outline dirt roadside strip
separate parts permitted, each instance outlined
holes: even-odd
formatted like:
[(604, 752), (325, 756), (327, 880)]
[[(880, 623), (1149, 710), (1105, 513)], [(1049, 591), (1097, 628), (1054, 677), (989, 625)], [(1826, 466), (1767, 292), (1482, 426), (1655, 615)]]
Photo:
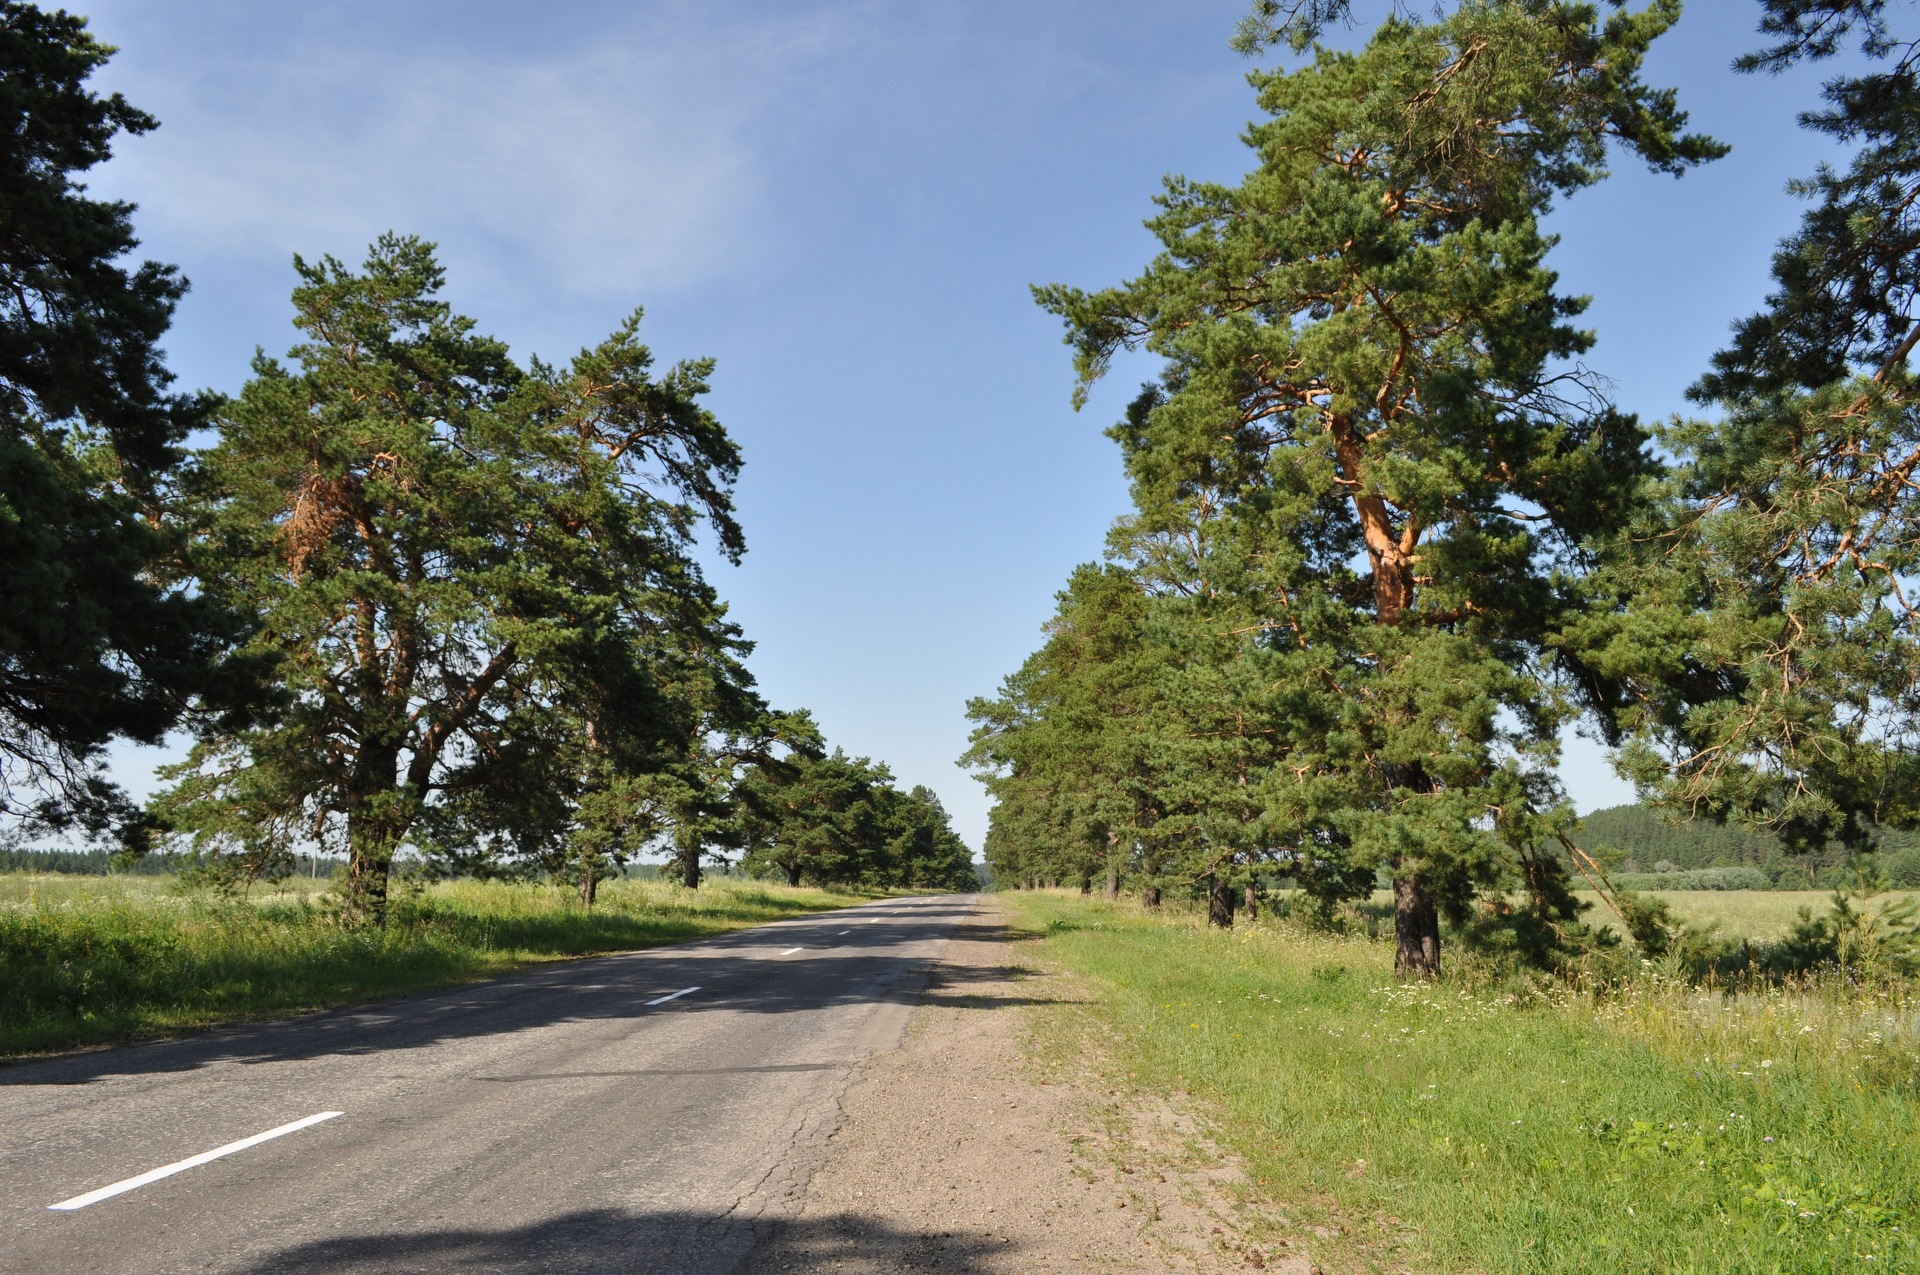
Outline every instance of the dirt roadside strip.
[(844, 1097), (841, 1122), (812, 1173), (794, 1225), (777, 1227), (749, 1264), (754, 1271), (950, 1272), (962, 1275), (1065, 1271), (1212, 1272), (1253, 1269), (1318, 1275), (1307, 1254), (1281, 1240), (1245, 1241), (1249, 1203), (1238, 1166), (1217, 1151), (1191, 1116), (1165, 1103), (1101, 1088), (1102, 1067), (1086, 1056), (1050, 1065), (1035, 1053), (1028, 1014), (1054, 1012), (1074, 995), (1064, 977), (1023, 965), (1022, 943), (990, 897), (953, 933), (900, 1048), (874, 1057)]

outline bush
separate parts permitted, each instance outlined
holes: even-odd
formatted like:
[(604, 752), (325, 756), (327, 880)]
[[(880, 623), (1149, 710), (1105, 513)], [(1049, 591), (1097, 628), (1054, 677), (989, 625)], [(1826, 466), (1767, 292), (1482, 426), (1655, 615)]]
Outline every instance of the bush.
[(1617, 888), (1625, 890), (1770, 890), (1775, 888), (1774, 882), (1761, 869), (1745, 866), (1735, 866), (1657, 873), (1614, 873), (1610, 879)]
[(1920, 848), (1908, 848), (1887, 852), (1882, 866), (1884, 874), (1890, 886), (1897, 889), (1920, 889)]

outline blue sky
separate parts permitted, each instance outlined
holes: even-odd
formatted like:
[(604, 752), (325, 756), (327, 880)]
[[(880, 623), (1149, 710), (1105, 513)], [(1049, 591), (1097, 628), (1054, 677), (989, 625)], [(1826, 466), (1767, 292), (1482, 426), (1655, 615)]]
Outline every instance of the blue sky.
[[(719, 363), (711, 402), (748, 457), (738, 497), (750, 549), (743, 567), (715, 567), (714, 580), (759, 648), (750, 665), (777, 706), (812, 708), (831, 740), (938, 790), (974, 846), (985, 830), (985, 798), (952, 761), (966, 745), (965, 699), (988, 691), (1030, 651), (1071, 566), (1098, 556), (1107, 524), (1127, 503), (1116, 452), (1100, 434), (1150, 368), (1122, 365), (1077, 415), (1058, 325), (1030, 303), (1030, 282), (1104, 285), (1139, 271), (1154, 245), (1140, 225), (1163, 173), (1233, 180), (1248, 166), (1238, 134), (1254, 109), (1242, 59), (1226, 46), (1244, 0), (1036, 0), (965, 3), (549, 3), (107, 0), (80, 8), (119, 53), (100, 79), (163, 121), (95, 174), (95, 191), (136, 201), (145, 253), (180, 265), (194, 285), (166, 345), (185, 384), (236, 391), (256, 344), (278, 355), (289, 345), (290, 255), (358, 257), (387, 228), (441, 243), (452, 303), (517, 350), (563, 360), (644, 304), (644, 335), (662, 361), (711, 354)], [(1623, 408), (1661, 418), (1765, 287), (1767, 254), (1798, 214), (1782, 186), (1824, 153), (1793, 125), (1816, 91), (1812, 76), (1736, 77), (1727, 63), (1754, 42), (1752, 0), (1696, 0), (1649, 65), (1649, 79), (1678, 86), (1697, 126), (1734, 144), (1733, 156), (1679, 181), (1630, 169), (1553, 215), (1566, 288), (1593, 295), (1594, 367), (1612, 378)], [(1631, 799), (1595, 746), (1572, 740), (1563, 773), (1582, 810)], [(115, 763), (124, 782), (145, 791), (151, 753), (127, 748)]]

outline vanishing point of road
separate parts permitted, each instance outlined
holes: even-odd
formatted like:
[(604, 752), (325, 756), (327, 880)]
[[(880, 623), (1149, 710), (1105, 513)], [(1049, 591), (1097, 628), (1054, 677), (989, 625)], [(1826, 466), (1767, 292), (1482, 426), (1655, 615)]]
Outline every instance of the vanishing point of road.
[(541, 966), (496, 980), (363, 1007), (0, 1068), (0, 1273), (71, 1275), (129, 1272), (585, 1271), (722, 1273), (755, 1270), (754, 1255), (793, 1212), (839, 1118), (840, 1098), (867, 1057), (898, 1043), (946, 936), (976, 901), (949, 896), (891, 900), (761, 926), (696, 943)]

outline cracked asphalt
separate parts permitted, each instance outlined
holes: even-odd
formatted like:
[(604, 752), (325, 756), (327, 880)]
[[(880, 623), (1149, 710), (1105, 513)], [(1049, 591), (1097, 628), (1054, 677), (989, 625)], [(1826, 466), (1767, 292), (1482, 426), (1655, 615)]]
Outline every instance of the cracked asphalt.
[[(948, 896), (873, 903), (681, 946), (537, 967), (502, 979), (369, 1006), (0, 1068), (0, 1271), (52, 1275), (85, 1272), (609, 1271), (718, 1273), (755, 1270), (754, 1249), (797, 1221), (806, 1185), (840, 1119), (840, 1099), (869, 1056), (898, 1044), (947, 936), (976, 900)], [(47, 1206), (326, 1110), (342, 1115), (69, 1212)]]

